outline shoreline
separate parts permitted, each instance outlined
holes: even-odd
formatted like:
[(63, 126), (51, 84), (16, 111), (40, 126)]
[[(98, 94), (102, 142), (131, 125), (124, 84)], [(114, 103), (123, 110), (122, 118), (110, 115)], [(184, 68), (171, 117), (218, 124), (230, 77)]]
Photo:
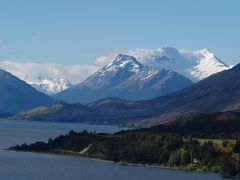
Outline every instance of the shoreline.
[[(179, 167), (173, 167), (161, 165), (154, 164), (150, 164), (132, 163), (120, 161), (115, 162), (115, 161), (98, 158), (86, 156), (83, 155), (78, 152), (62, 150), (61, 151), (57, 150), (56, 152), (44, 152), (26, 151), (20, 151), (9, 149), (2, 149), (7, 151), (24, 152), (32, 153), (43, 154), (56, 155), (74, 157), (79, 158), (92, 160), (102, 162), (115, 164), (123, 166), (141, 167), (154, 168), (164, 169), (171, 170), (177, 170), (189, 172), (196, 172), (207, 173), (216, 174), (220, 176), (221, 176), (219, 173), (211, 172), (212, 171), (194, 170), (189, 170)], [(228, 177), (226, 178), (230, 178), (237, 179), (233, 177)]]

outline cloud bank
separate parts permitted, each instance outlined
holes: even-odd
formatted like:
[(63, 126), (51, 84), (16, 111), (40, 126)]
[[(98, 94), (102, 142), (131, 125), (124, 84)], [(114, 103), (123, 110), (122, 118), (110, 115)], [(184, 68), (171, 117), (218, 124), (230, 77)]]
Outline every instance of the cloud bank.
[[(71, 65), (67, 66), (56, 64), (43, 64), (28, 62), (1, 61), (0, 62), (0, 68), (1, 68), (17, 76), (21, 79), (25, 81), (30, 83), (39, 81), (38, 79), (39, 77), (50, 78), (55, 78), (60, 77), (68, 79), (71, 83), (76, 84), (82, 81), (102, 67), (112, 62), (118, 54), (124, 54), (133, 56), (137, 58), (141, 63), (146, 64), (150, 66), (157, 67), (162, 67), (167, 68), (169, 64), (177, 67), (172, 67), (175, 71), (186, 76), (186, 72), (181, 72), (180, 69), (186, 69), (186, 64), (190, 67), (196, 66), (199, 59), (204, 58), (210, 59), (214, 59), (209, 62), (217, 63), (215, 58), (213, 54), (206, 49), (201, 50), (197, 51), (191, 51), (172, 48), (166, 47), (168, 48), (144, 49), (140, 49), (126, 50), (116, 49), (111, 52), (96, 58), (94, 62), (90, 65)], [(169, 59), (168, 61), (165, 60), (160, 57), (166, 57)], [(171, 63), (169, 61), (170, 60), (175, 60), (179, 60)], [(209, 70), (211, 75), (212, 71), (213, 70)]]
[(111, 52), (106, 54), (99, 57), (90, 65), (72, 65), (66, 66), (58, 64), (44, 64), (28, 62), (16, 62), (9, 60), (4, 61), (0, 61), (0, 68), (5, 70), (11, 73), (21, 79), (29, 83), (35, 83), (39, 82), (39, 77), (49, 78), (53, 78), (60, 77), (68, 79), (72, 84), (77, 84), (84, 80), (89, 76), (105, 65), (106, 65), (112, 62), (118, 54), (126, 54), (134, 56), (141, 61), (150, 57), (152, 52), (150, 50), (138, 49), (128, 51), (124, 50), (116, 49)]
[(23, 80), (29, 83), (38, 82), (38, 78), (41, 77), (51, 78), (60, 77), (66, 78), (74, 84), (78, 83), (82, 81), (90, 75), (98, 70), (100, 67), (96, 65), (75, 65), (65, 66), (57, 64), (43, 64), (27, 62), (22, 62), (4, 61), (0, 61), (0, 68), (5, 70), (9, 72)]

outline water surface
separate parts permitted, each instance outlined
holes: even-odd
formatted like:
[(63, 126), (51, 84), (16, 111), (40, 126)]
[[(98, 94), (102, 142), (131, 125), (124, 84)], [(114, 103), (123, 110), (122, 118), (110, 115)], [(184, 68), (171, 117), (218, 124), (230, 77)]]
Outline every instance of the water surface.
[[(71, 156), (53, 155), (49, 154), (18, 152), (0, 150), (0, 180), (222, 180), (223, 178), (216, 174), (196, 172), (185, 171), (165, 169), (140, 166), (126, 166), (118, 164)], [(0, 123), (0, 147), (1, 149), (26, 142), (28, 143), (42, 140), (46, 140), (51, 137), (55, 137), (61, 134), (66, 134), (70, 129), (79, 130), (83, 130), (112, 133), (120, 130), (120, 128), (112, 126), (62, 123), (46, 123), (36, 122), (10, 121), (2, 120)]]

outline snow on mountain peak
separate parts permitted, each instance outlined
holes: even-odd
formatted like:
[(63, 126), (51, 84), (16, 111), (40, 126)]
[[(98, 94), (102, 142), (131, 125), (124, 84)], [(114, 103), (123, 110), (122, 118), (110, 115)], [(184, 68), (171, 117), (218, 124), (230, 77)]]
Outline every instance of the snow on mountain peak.
[(67, 89), (73, 85), (66, 79), (59, 77), (53, 78), (49, 78), (39, 77), (38, 80), (39, 80), (38, 82), (30, 83), (33, 87), (42, 92), (49, 95), (52, 95)]
[(164, 47), (166, 48), (148, 49), (139, 49), (131, 50), (124, 53), (136, 57), (142, 64), (147, 65), (151, 67), (156, 67), (158, 68), (172, 70), (182, 75), (195, 82), (203, 79), (213, 74), (231, 68), (227, 65), (221, 61), (211, 52), (206, 48), (199, 50), (195, 51), (191, 51), (182, 49), (178, 49), (170, 47)]
[[(115, 71), (120, 68), (126, 68), (132, 70), (134, 72), (138, 72), (141, 67), (147, 65), (154, 68), (165, 69), (174, 71), (184, 76), (194, 82), (201, 80), (215, 73), (232, 68), (221, 61), (209, 50), (205, 48), (200, 50), (193, 51), (181, 49), (177, 49), (172, 47), (163, 47), (165, 48), (147, 49), (137, 49), (125, 51), (122, 50), (115, 60), (100, 71), (103, 75), (105, 71)], [(115, 52), (112, 54), (110, 54), (108, 58), (104, 56), (105, 62), (109, 57), (109, 61), (111, 61)]]
[(139, 70), (139, 69), (143, 67), (143, 65), (137, 61), (137, 59), (135, 57), (128, 55), (119, 54), (112, 62), (101, 69), (96, 73), (99, 73), (103, 75), (101, 76), (103, 76), (105, 72), (114, 71), (119, 71), (121, 69), (125, 69), (130, 72), (135, 72), (136, 74)]
[(211, 55), (209, 54), (213, 55), (213, 53), (211, 53), (209, 49), (205, 48), (204, 48), (200, 50), (199, 49), (199, 53), (203, 54), (204, 55)]
[(167, 70), (149, 66), (141, 63), (134, 57), (129, 55), (121, 54), (120, 54), (116, 56), (112, 62), (102, 68), (83, 82), (78, 85), (74, 86), (74, 88), (78, 88), (84, 86), (90, 87), (94, 88), (104, 86), (112, 86), (112, 84), (117, 84), (122, 82), (131, 77), (135, 79), (136, 80), (145, 81), (151, 78), (156, 77), (157, 77), (157, 74), (164, 72), (165, 76), (166, 75), (172, 76), (173, 72), (172, 70)]
[(108, 67), (113, 66), (115, 66), (117, 68), (124, 68), (128, 66), (130, 67), (128, 68), (133, 68), (128, 70), (133, 70), (133, 71), (138, 69), (143, 66), (137, 61), (135, 57), (127, 55), (121, 54), (119, 54), (114, 60), (113, 62), (108, 65)]
[(204, 79), (205, 78), (215, 73), (231, 68), (232, 67), (228, 66), (217, 58), (214, 54), (209, 51), (208, 49), (204, 48), (204, 49), (197, 51), (195, 51), (195, 52), (197, 59), (195, 66), (192, 67), (186, 70), (188, 72), (192, 75), (192, 77), (198, 80)]
[(96, 59), (96, 64), (103, 62), (111, 62), (113, 57), (120, 53), (123, 54), (135, 57), (141, 64), (156, 68), (172, 70), (184, 76), (194, 82), (201, 80), (215, 73), (231, 68), (233, 66), (229, 66), (220, 60), (209, 50), (205, 48), (200, 50), (193, 51), (182, 49), (178, 49), (171, 47), (163, 47), (165, 48), (147, 49), (139, 49), (141, 48), (130, 50), (118, 50), (114, 51), (108, 55), (102, 56)]

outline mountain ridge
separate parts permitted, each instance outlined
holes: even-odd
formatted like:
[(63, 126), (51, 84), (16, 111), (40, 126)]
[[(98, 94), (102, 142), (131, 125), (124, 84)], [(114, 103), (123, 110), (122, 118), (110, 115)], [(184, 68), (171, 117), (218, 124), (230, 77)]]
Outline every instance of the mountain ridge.
[[(171, 70), (176, 72), (184, 76), (194, 82), (197, 82), (209, 76), (210, 75), (230, 68), (232, 66), (229, 66), (218, 58), (216, 55), (206, 48), (199, 50), (194, 51), (183, 49), (177, 49), (173, 47), (163, 47), (165, 48), (147, 49), (135, 49), (127, 51), (123, 51), (125, 54), (133, 56), (138, 59), (139, 62), (145, 65), (156, 68)], [(106, 55), (99, 58), (99, 60), (104, 59), (109, 61), (112, 57), (112, 54)]]
[(192, 84), (192, 82), (186, 78), (170, 70), (152, 68), (139, 63), (135, 57), (126, 55), (120, 54), (113, 61), (113, 62), (105, 66), (101, 69), (92, 75), (83, 82), (76, 85), (69, 89), (54, 95), (54, 97), (60, 100), (68, 102), (79, 102), (84, 104), (92, 102), (101, 99), (109, 97), (114, 97), (123, 99), (136, 100), (141, 100), (148, 99), (159, 96), (176, 91)]

